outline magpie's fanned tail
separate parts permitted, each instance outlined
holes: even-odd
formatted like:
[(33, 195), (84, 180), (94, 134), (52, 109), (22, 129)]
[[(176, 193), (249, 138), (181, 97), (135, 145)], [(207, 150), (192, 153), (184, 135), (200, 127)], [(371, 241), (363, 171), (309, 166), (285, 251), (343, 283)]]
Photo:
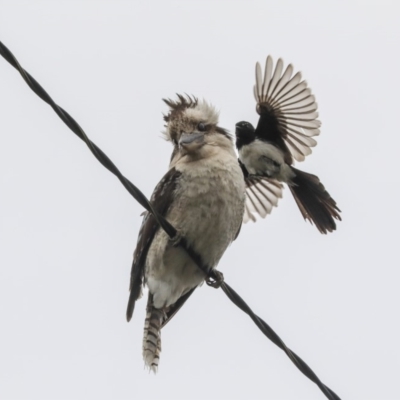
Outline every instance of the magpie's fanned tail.
[(324, 234), (336, 230), (336, 225), (335, 220), (341, 220), (340, 213), (339, 215), (340, 210), (333, 199), (329, 194), (317, 176), (292, 168), (296, 176), (292, 179), (292, 183), (289, 187), (300, 210), (304, 218), (315, 224), (315, 225), (320, 232)]

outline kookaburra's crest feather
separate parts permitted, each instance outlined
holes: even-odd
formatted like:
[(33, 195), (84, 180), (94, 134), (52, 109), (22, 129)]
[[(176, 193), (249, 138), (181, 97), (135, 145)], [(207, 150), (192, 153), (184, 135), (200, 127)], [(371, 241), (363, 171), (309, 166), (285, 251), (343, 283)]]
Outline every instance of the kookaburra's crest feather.
[(187, 95), (185, 96), (177, 94), (178, 99), (176, 101), (169, 99), (162, 99), (170, 108), (168, 115), (164, 115), (164, 121), (167, 122), (166, 129), (163, 133), (166, 139), (176, 145), (180, 134), (181, 126), (184, 125), (187, 127), (187, 122), (190, 121), (193, 123), (204, 123), (207, 128), (215, 127), (222, 133), (229, 137), (228, 132), (217, 126), (219, 118), (219, 114), (215, 107), (204, 100), (199, 100), (196, 97)]
[(178, 99), (179, 100), (175, 101), (171, 99), (163, 99), (163, 100), (170, 108), (170, 112), (166, 115), (164, 115), (164, 121), (168, 122), (182, 112), (187, 109), (196, 107), (198, 104), (198, 100), (196, 97), (187, 95), (185, 96), (178, 94), (177, 95)]

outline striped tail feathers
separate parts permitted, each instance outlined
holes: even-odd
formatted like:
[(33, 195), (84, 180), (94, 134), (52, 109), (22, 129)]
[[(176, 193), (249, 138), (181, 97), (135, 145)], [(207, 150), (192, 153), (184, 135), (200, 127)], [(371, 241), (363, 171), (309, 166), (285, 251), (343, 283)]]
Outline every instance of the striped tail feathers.
[(300, 210), (304, 218), (315, 224), (320, 233), (324, 234), (336, 230), (336, 225), (335, 220), (341, 220), (340, 211), (332, 197), (329, 194), (317, 176), (292, 168), (296, 176), (292, 179), (292, 183), (289, 187)]
[(160, 309), (155, 308), (153, 305), (153, 297), (151, 293), (149, 293), (148, 301), (147, 305), (143, 339), (143, 358), (145, 362), (145, 367), (155, 373), (157, 373), (161, 350), (161, 330), (176, 314), (191, 295), (195, 291), (196, 287), (194, 287), (181, 297), (173, 304), (167, 307)]
[(145, 363), (145, 367), (149, 368), (149, 370), (155, 373), (157, 372), (161, 350), (161, 329), (166, 316), (163, 309), (158, 309), (153, 306), (153, 301), (152, 296), (149, 292), (148, 302), (147, 304), (143, 340), (143, 358)]

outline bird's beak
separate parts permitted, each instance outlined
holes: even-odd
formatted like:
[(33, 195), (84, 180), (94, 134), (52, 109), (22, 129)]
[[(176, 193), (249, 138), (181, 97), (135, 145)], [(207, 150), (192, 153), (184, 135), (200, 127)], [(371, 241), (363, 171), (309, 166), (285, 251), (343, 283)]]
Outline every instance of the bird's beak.
[(204, 133), (200, 132), (193, 132), (191, 133), (182, 133), (182, 134), (179, 141), (179, 145), (189, 151), (194, 150), (203, 145), (204, 143)]
[(236, 123), (235, 128), (236, 133), (237, 131), (241, 131), (243, 128), (241, 125), (237, 124)]

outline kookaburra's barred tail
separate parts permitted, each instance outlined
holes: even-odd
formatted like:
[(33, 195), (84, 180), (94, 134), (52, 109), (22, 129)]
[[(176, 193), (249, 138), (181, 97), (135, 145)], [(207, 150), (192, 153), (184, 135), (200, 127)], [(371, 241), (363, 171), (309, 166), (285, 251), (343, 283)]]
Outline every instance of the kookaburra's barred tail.
[(165, 318), (165, 312), (161, 309), (154, 308), (151, 294), (149, 292), (149, 296), (147, 305), (143, 339), (143, 357), (145, 364), (145, 366), (155, 373), (157, 372), (161, 350), (161, 328)]
[(335, 202), (329, 194), (317, 176), (301, 171), (292, 167), (292, 169), (296, 176), (292, 178), (289, 187), (304, 218), (315, 224), (318, 230), (324, 234), (336, 230), (336, 224), (334, 219), (341, 220), (339, 213), (340, 211)]

